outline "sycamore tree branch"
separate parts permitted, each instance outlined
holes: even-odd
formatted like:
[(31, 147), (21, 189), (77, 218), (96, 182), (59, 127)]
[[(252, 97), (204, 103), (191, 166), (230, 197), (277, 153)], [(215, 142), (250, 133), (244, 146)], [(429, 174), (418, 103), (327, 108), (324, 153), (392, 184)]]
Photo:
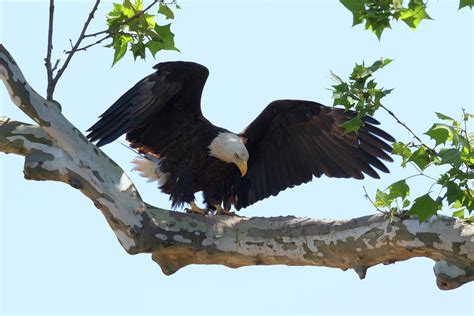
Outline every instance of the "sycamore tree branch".
[(61, 181), (79, 190), (101, 210), (125, 250), (131, 254), (150, 253), (165, 274), (171, 274), (190, 264), (219, 264), (234, 268), (251, 265), (272, 265), (276, 264), (321, 266), (354, 270), (363, 279), (368, 268), (381, 263), (388, 264), (416, 257), (426, 257), (435, 260), (434, 271), (439, 289), (452, 289), (474, 280), (474, 226), (461, 220), (443, 216), (434, 216), (429, 221), (419, 224), (417, 218), (395, 219), (391, 222), (382, 214), (340, 221), (320, 220), (291, 217), (249, 218), (234, 216), (214, 216), (206, 217), (161, 209), (146, 204), (124, 171), (98, 148), (92, 144), (63, 116), (57, 103), (46, 100), (31, 88), (12, 57), (4, 47), (0, 44), (0, 75), (14, 103), (38, 124), (31, 125), (4, 118), (0, 118), (0, 151), (25, 156), (24, 174), (27, 179)]

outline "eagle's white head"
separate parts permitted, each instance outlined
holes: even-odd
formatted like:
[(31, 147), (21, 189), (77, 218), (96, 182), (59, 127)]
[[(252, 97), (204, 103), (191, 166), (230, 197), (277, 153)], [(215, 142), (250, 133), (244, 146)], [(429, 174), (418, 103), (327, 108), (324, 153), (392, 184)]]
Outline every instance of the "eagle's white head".
[(244, 144), (242, 139), (237, 135), (232, 133), (226, 132), (221, 132), (211, 143), (208, 147), (209, 149), (209, 155), (217, 158), (225, 162), (230, 163), (234, 163), (239, 169), (241, 173), (242, 177), (247, 173), (247, 162), (249, 158), (249, 154)]

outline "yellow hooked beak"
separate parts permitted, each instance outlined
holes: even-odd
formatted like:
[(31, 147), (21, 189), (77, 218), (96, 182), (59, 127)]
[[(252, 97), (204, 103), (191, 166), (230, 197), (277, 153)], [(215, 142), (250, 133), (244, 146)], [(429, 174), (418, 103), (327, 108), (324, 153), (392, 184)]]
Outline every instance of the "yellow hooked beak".
[(240, 161), (235, 165), (237, 165), (241, 173), (241, 176), (244, 177), (246, 175), (247, 171), (247, 162), (245, 161)]

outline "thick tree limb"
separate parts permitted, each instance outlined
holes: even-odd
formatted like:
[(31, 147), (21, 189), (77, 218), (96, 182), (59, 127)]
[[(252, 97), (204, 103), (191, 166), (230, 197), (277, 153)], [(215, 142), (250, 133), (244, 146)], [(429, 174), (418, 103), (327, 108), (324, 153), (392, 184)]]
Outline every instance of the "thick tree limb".
[(250, 265), (313, 265), (355, 270), (362, 279), (368, 268), (379, 263), (387, 264), (415, 257), (426, 257), (435, 260), (434, 272), (440, 289), (453, 289), (474, 279), (474, 226), (457, 219), (437, 215), (421, 225), (416, 218), (396, 219), (390, 224), (383, 215), (368, 216), (344, 221), (331, 221), (292, 217), (254, 218), (219, 216), (205, 217), (155, 208), (142, 201), (134, 185), (120, 167), (89, 141), (63, 116), (57, 103), (45, 100), (29, 86), (15, 62), (6, 49), (0, 45), (0, 76), (9, 91), (12, 101), (34, 120), (38, 125), (29, 125), (4, 118), (0, 119), (0, 151), (25, 156), (25, 178), (35, 180), (50, 180), (64, 182), (81, 191), (102, 211), (123, 247), (131, 254), (150, 253), (165, 274), (171, 274), (190, 264), (220, 264), (234, 268)]

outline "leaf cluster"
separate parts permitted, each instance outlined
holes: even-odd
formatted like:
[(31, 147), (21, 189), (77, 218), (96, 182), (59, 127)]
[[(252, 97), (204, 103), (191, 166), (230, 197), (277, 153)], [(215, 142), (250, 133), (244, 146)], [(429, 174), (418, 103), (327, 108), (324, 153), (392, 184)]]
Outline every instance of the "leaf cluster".
[[(435, 143), (434, 148), (428, 148), (425, 144), (420, 144), (396, 142), (393, 147), (393, 153), (402, 157), (402, 167), (411, 162), (419, 171), (419, 175), (424, 175), (425, 170), (432, 166), (447, 168), (437, 179), (432, 178), (433, 182), (427, 193), (417, 198), (408, 210), (408, 214), (417, 215), (421, 222), (435, 214), (445, 206), (453, 209), (453, 216), (464, 218), (466, 213), (471, 214), (474, 209), (474, 192), (470, 187), (474, 178), (474, 161), (473, 142), (469, 140), (468, 121), (474, 116), (463, 111), (462, 124), (456, 120), (441, 113), (436, 113), (437, 117), (444, 123), (435, 123), (426, 133)], [(376, 205), (400, 211), (398, 204), (394, 208), (393, 204), (398, 199), (402, 200), (404, 209), (411, 204), (406, 198), (409, 192), (409, 187), (403, 179), (405, 186), (400, 186), (399, 181), (387, 188), (386, 192), (377, 192)], [(436, 186), (440, 188), (437, 198), (433, 199), (430, 194)]]
[[(393, 90), (380, 89), (372, 76), (374, 72), (389, 64), (393, 60), (387, 59), (380, 59), (367, 68), (364, 64), (356, 64), (347, 82), (331, 72), (333, 78), (337, 84), (332, 86), (334, 105), (342, 105), (347, 110), (357, 110), (357, 117), (341, 125), (345, 128), (346, 132), (357, 131), (363, 124), (362, 116), (373, 115), (380, 107), (387, 111), (403, 126), (413, 134), (414, 139), (406, 143), (400, 141), (394, 142), (392, 153), (401, 157), (401, 166), (406, 167), (409, 163), (417, 170), (416, 174), (391, 184), (384, 190), (377, 190), (373, 204), (380, 210), (387, 210), (391, 215), (405, 212), (409, 215), (417, 215), (420, 221), (424, 221), (434, 215), (444, 207), (450, 208), (453, 212), (453, 216), (464, 218), (470, 215), (474, 209), (474, 191), (471, 187), (474, 180), (474, 165), (473, 134), (468, 130), (469, 122), (474, 116), (463, 111), (461, 120), (456, 120), (442, 113), (435, 113), (441, 122), (433, 124), (425, 133), (434, 143), (433, 147), (428, 146), (390, 111), (379, 101)], [(408, 180), (418, 176), (422, 176), (430, 180), (431, 185), (423, 195), (416, 197), (410, 196), (410, 186)], [(429, 177), (426, 173), (427, 169), (440, 169), (438, 178)], [(438, 195), (434, 197), (433, 192), (436, 188)], [(474, 221), (474, 215), (467, 220)]]
[(391, 21), (396, 20), (396, 21), (401, 20), (407, 24), (412, 30), (416, 29), (421, 22), (426, 19), (429, 20), (431, 18), (426, 11), (426, 4), (421, 0), (409, 0), (407, 5), (405, 6), (403, 0), (339, 0), (346, 8), (352, 12), (353, 16), (353, 26), (360, 24), (365, 22), (365, 29), (370, 30), (380, 39), (383, 32), (386, 28), (391, 28)]
[[(174, 42), (174, 35), (170, 28), (172, 24), (160, 25), (155, 21), (155, 15), (147, 13), (143, 6), (143, 0), (136, 0), (133, 2), (129, 0), (124, 0), (122, 4), (114, 3), (113, 8), (107, 15), (108, 33), (113, 41), (105, 46), (114, 48), (113, 65), (117, 63), (125, 54), (127, 50), (131, 51), (134, 58), (138, 58), (145, 59), (147, 50), (151, 53), (153, 57), (161, 50), (173, 50), (178, 51)], [(166, 20), (173, 19), (174, 14), (171, 8), (171, 4), (166, 4), (160, 1), (158, 13), (164, 16)], [(178, 10), (179, 8), (178, 4), (172, 3)]]
[(383, 58), (366, 67), (364, 63), (360, 64), (356, 64), (351, 74), (348, 82), (343, 81), (341, 78), (331, 71), (331, 76), (336, 83), (332, 88), (334, 101), (333, 106), (339, 105), (343, 106), (346, 110), (354, 110), (358, 113), (353, 119), (341, 125), (347, 133), (354, 131), (358, 131), (364, 124), (362, 118), (367, 115), (371, 116), (382, 106), (381, 99), (391, 93), (392, 89), (388, 89), (380, 88), (373, 78), (373, 73), (389, 64), (392, 60)]

